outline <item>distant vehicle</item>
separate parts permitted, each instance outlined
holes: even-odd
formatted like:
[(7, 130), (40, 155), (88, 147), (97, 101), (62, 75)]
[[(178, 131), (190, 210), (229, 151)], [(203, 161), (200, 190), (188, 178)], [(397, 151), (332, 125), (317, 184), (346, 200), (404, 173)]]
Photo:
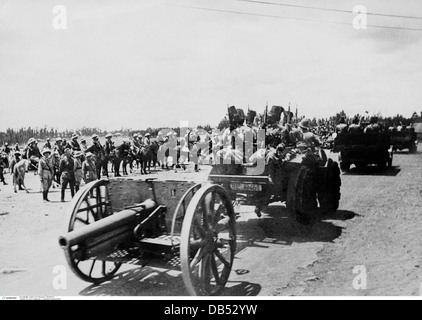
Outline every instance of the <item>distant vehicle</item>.
[(411, 153), (416, 153), (417, 149), (418, 140), (417, 135), (414, 128), (410, 128), (412, 129), (407, 129), (404, 131), (394, 131), (390, 132), (391, 142), (391, 143), (393, 147), (393, 152), (396, 152), (398, 150), (403, 151), (401, 150), (408, 149), (410, 154)]
[(339, 153), (339, 162), (341, 170), (346, 172), (350, 170), (350, 166), (353, 164), (358, 168), (362, 168), (372, 164), (378, 165), (381, 169), (392, 166), (393, 154), (391, 146), (391, 139), (389, 133), (339, 133), (335, 139), (333, 151)]

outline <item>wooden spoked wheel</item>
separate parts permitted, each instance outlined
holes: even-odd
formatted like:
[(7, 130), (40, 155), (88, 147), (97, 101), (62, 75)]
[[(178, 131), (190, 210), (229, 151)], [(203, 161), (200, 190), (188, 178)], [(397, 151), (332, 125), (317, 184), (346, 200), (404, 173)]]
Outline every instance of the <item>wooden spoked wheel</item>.
[[(68, 232), (82, 228), (94, 222), (102, 219), (113, 214), (109, 197), (108, 188), (109, 180), (98, 180), (87, 184), (84, 188), (79, 191), (72, 200), (68, 210), (69, 219)], [(77, 245), (69, 248), (65, 249), (65, 255), (69, 265), (73, 272), (80, 278), (85, 281), (95, 283), (100, 283), (105, 281), (111, 279), (121, 266), (121, 263), (106, 261), (95, 258), (86, 260), (77, 254)]]
[(236, 247), (236, 220), (230, 197), (223, 187), (216, 185), (209, 185), (203, 187), (195, 193), (187, 209), (183, 225), (181, 236), (180, 255), (183, 280), (189, 294), (192, 295), (203, 295), (207, 296), (220, 294), (224, 288), (228, 280), (233, 263)]
[(187, 190), (179, 201), (174, 212), (172, 220), (171, 229), (171, 237), (172, 245), (175, 245), (175, 241), (174, 236), (180, 235), (181, 230), (182, 228), (185, 215), (190, 202), (197, 191), (201, 188), (202, 184), (196, 184)]

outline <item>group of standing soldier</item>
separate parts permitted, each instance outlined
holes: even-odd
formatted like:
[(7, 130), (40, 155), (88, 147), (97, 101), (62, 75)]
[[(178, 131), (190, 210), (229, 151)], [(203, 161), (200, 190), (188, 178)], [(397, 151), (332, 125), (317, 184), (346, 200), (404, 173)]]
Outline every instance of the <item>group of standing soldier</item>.
[(107, 154), (114, 150), (114, 145), (111, 140), (111, 135), (107, 135), (106, 149), (102, 146), (97, 135), (92, 135), (92, 144), (88, 146), (85, 139), (78, 141), (78, 137), (75, 133), (68, 143), (65, 138), (57, 137), (53, 145), (49, 137), (41, 150), (38, 147), (38, 141), (32, 138), (28, 142), (22, 152), (17, 144), (12, 150), (6, 142), (2, 151), (2, 155), (0, 163), (0, 181), (6, 185), (3, 174), (3, 170), (8, 167), (12, 174), (14, 165), (23, 159), (27, 159), (38, 175), (41, 183), (41, 188), (44, 202), (50, 202), (48, 195), (53, 183), (59, 184), (61, 188), (61, 201), (65, 202), (65, 191), (69, 187), (72, 198), (78, 190), (82, 182), (88, 183), (99, 178), (102, 170), (104, 175), (108, 175), (107, 164), (103, 164)]

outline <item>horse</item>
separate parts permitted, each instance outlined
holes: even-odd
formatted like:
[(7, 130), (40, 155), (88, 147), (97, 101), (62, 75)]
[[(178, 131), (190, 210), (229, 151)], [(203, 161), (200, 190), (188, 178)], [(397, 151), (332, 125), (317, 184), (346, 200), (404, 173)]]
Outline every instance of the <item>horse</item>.
[(148, 170), (150, 174), (151, 172), (151, 162), (154, 169), (158, 163), (159, 166), (158, 156), (157, 156), (159, 148), (160, 147), (158, 142), (157, 141), (153, 141), (149, 146), (145, 146), (141, 147), (138, 153), (139, 159), (140, 157), (141, 169), (141, 174), (148, 174), (146, 170), (148, 166)]
[(114, 173), (115, 177), (117, 177), (121, 176), (119, 170), (120, 172), (120, 166), (121, 162), (122, 164), (123, 175), (128, 175), (127, 170), (127, 164), (132, 162), (129, 162), (131, 157), (130, 155), (131, 153), (131, 147), (129, 142), (124, 142), (115, 148), (114, 161)]

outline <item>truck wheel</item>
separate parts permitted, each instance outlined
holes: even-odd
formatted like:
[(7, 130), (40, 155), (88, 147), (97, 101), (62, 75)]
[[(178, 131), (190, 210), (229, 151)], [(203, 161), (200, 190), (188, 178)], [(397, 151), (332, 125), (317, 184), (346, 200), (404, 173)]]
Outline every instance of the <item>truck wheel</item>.
[(331, 159), (329, 159), (325, 168), (322, 168), (324, 177), (318, 182), (320, 185), (318, 195), (318, 199), (320, 206), (320, 211), (323, 216), (328, 215), (335, 213), (338, 209), (341, 195), (340, 191), (341, 185), (340, 170), (338, 164)]
[(412, 143), (409, 149), (409, 153), (413, 154), (417, 152), (417, 145), (414, 143)]
[(316, 191), (313, 171), (305, 166), (302, 166), (297, 173), (291, 175), (288, 186), (287, 203), (287, 208), (293, 217), (300, 225), (311, 226), (315, 223), (316, 219), (317, 202), (316, 199)]
[(340, 167), (343, 172), (348, 172), (350, 169), (350, 163), (342, 161), (340, 163)]

